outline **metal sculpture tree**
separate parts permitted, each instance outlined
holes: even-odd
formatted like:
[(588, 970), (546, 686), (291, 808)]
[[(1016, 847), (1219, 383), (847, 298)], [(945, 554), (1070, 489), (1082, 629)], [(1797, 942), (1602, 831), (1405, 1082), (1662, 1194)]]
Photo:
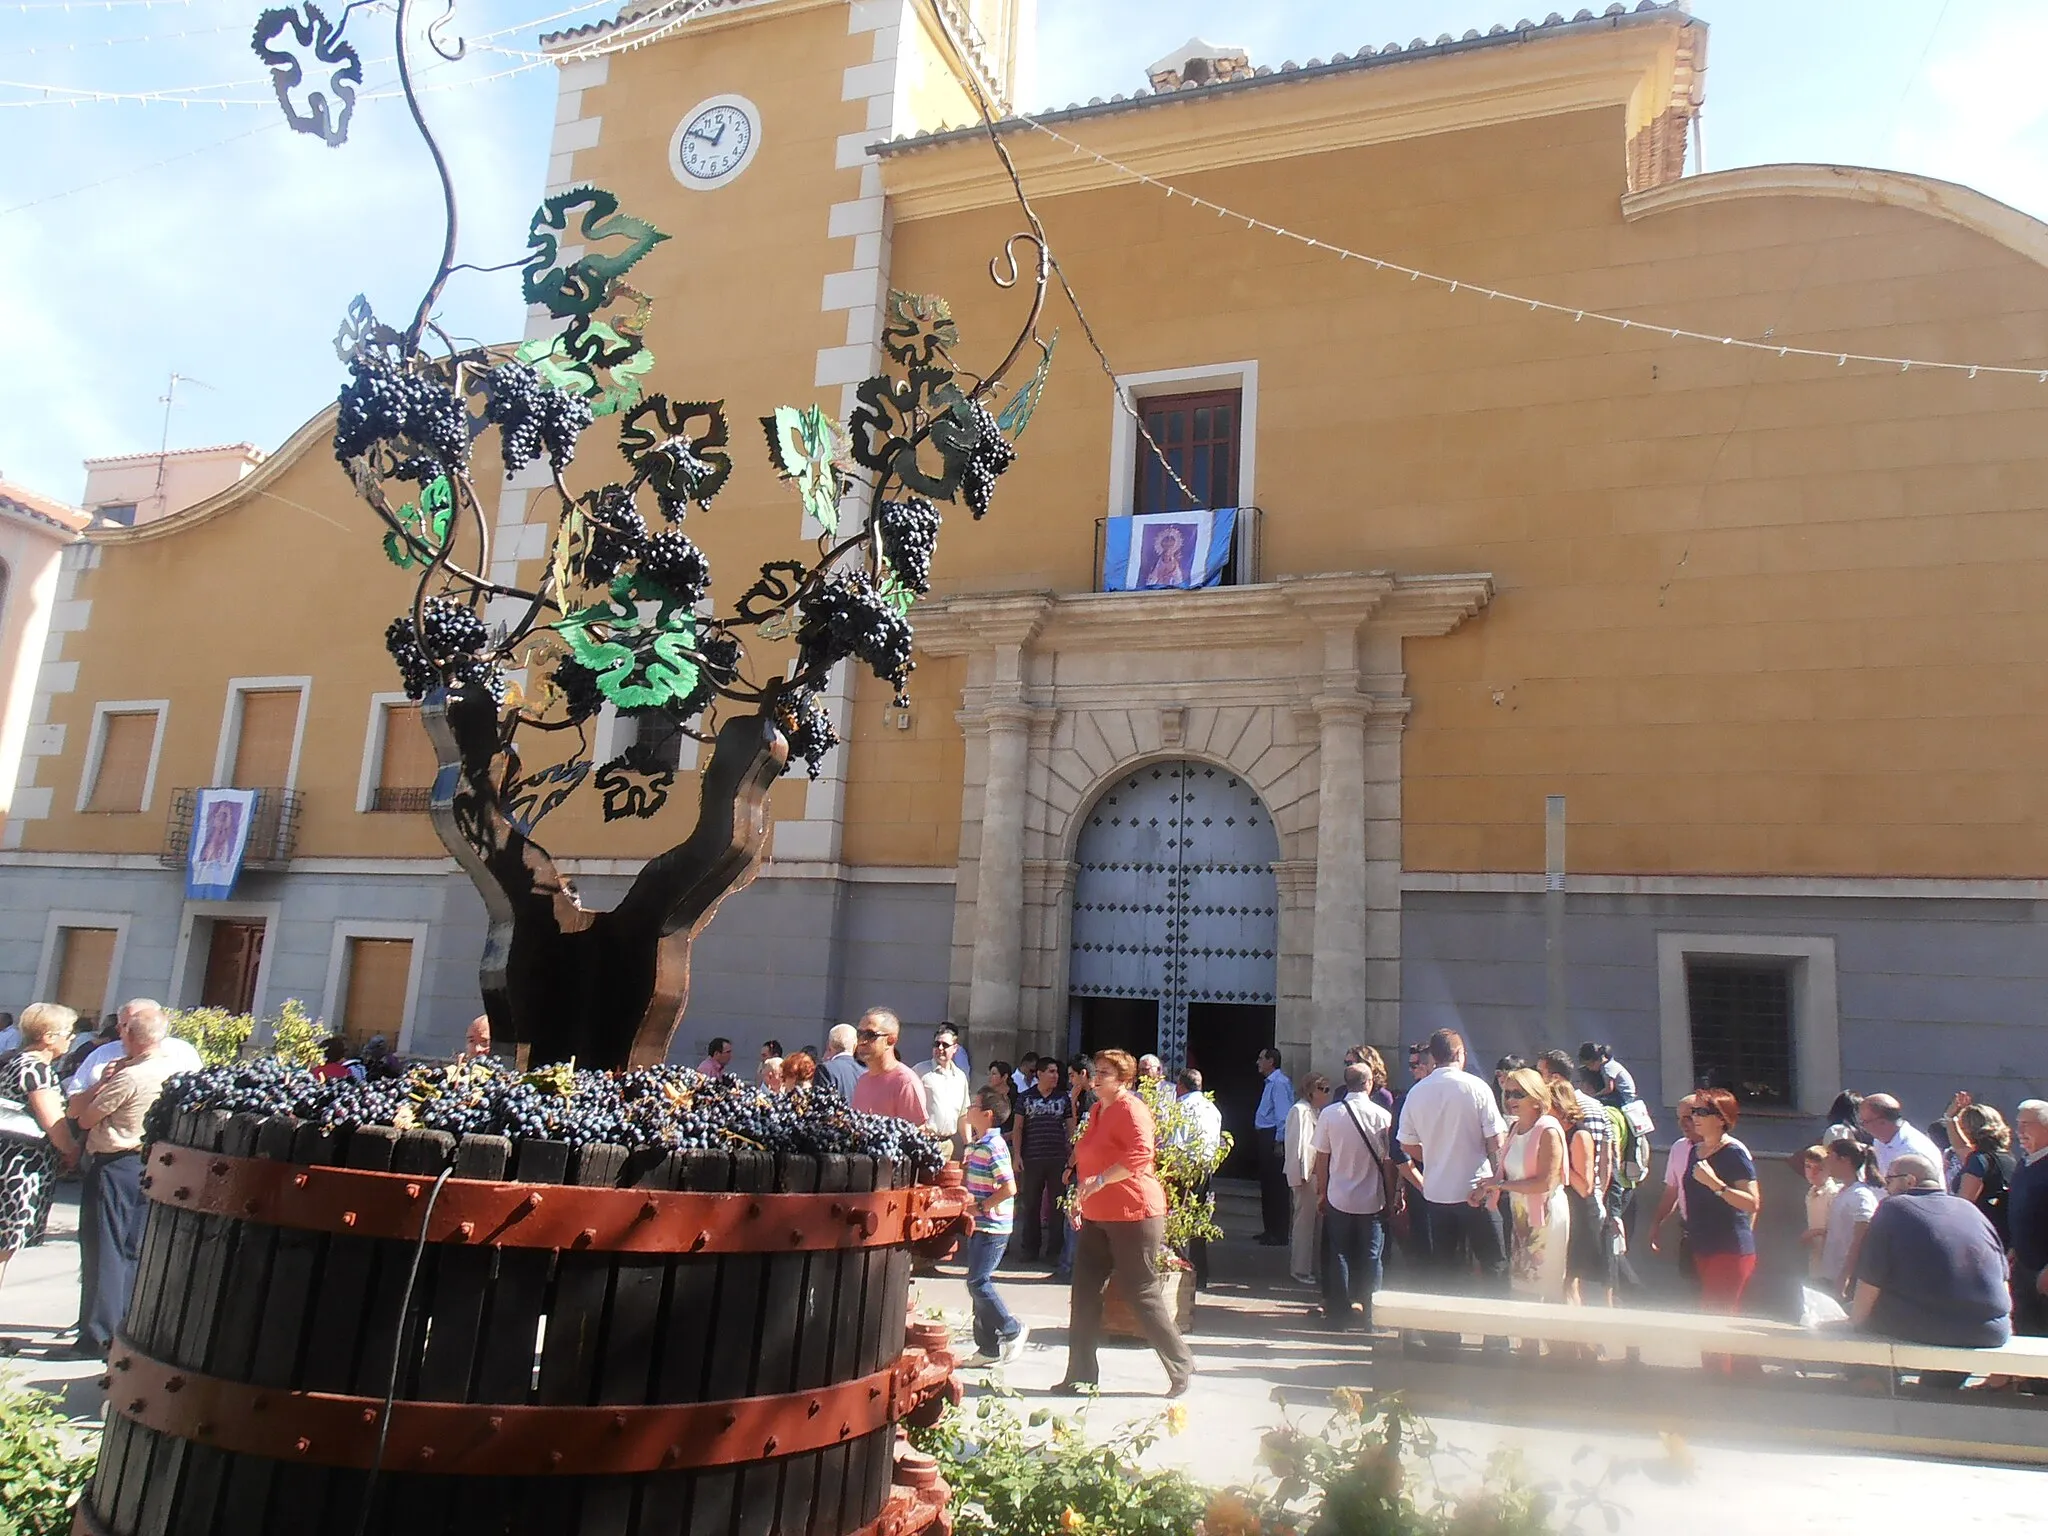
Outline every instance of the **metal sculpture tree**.
[[(399, 0), (394, 32), (402, 95), (440, 175), (447, 225), (439, 267), (404, 330), (382, 324), (358, 297), (335, 343), (350, 376), (340, 395), (335, 454), (385, 526), (384, 552), (397, 567), (418, 570), (412, 603), (384, 634), (409, 696), (418, 700), (440, 764), (430, 811), (435, 830), (481, 892), (489, 919), (480, 982), (496, 1036), (528, 1045), (532, 1059), (618, 1067), (664, 1059), (687, 998), (691, 944), (723, 898), (752, 879), (766, 851), (769, 789), (799, 759), (814, 776), (837, 739), (823, 693), (839, 662), (864, 663), (902, 695), (912, 666), (911, 605), (928, 590), (942, 502), (964, 501), (979, 520), (1042, 390), (1053, 347), (1035, 333), (1050, 266), (1042, 228), (1011, 237), (989, 271), (999, 288), (1030, 283), (1030, 309), (1007, 356), (984, 376), (956, 364), (957, 329), (943, 300), (891, 293), (882, 336), (888, 369), (857, 387), (858, 406), (843, 426), (820, 408), (780, 406), (761, 418), (769, 460), (822, 532), (805, 557), (770, 562), (724, 613), (712, 605), (710, 564), (683, 524), (708, 508), (733, 471), (725, 403), (647, 391), (649, 300), (624, 278), (665, 235), (594, 186), (547, 197), (531, 222), (522, 293), (563, 324), (560, 334), (514, 347), (458, 346), (435, 321), (436, 304), (456, 265), (456, 197), (447, 164), (421, 112), (408, 65), (409, 0)], [(666, 728), (712, 744), (693, 832), (647, 862), (616, 907), (591, 910), (533, 834), (540, 821), (593, 777), (607, 819), (654, 816), (667, 803), (675, 774), (650, 756), (646, 738)], [(344, 142), (362, 67), (342, 28), (310, 3), (263, 13), (253, 39), (293, 128)], [(491, 429), (507, 474), (544, 462), (555, 507), (549, 560), (530, 588), (492, 580), (492, 525), (476, 488), (471, 449)], [(564, 478), (586, 431), (615, 417), (624, 477), (575, 491)], [(607, 702), (640, 718), (639, 743), (601, 765), (590, 754), (590, 725)], [(528, 772), (520, 743), (573, 738), (575, 747)], [(750, 641), (794, 650), (765, 676)], [(1035, 371), (1004, 396), (1007, 373), (1035, 351)], [(424, 32), (444, 59), (460, 57), (437, 36), (447, 15)]]

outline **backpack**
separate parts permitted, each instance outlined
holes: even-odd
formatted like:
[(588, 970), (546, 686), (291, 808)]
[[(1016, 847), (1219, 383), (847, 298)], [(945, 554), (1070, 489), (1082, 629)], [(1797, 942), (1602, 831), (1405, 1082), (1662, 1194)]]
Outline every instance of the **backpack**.
[(1614, 1128), (1617, 1151), (1616, 1182), (1622, 1189), (1635, 1189), (1649, 1176), (1651, 1145), (1649, 1134), (1638, 1129), (1634, 1118), (1623, 1109), (1609, 1106), (1607, 1113)]

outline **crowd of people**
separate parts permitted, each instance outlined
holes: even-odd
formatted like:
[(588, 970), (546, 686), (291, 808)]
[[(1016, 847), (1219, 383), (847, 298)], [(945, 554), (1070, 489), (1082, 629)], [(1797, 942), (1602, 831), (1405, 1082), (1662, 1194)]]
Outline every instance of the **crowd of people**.
[[(1290, 1276), (1320, 1291), (1319, 1319), (1330, 1328), (1367, 1330), (1390, 1255), (1439, 1288), (1570, 1304), (1607, 1305), (1641, 1285), (1630, 1247), (1670, 1253), (1703, 1312), (1735, 1313), (1753, 1301), (1763, 1189), (1756, 1157), (1737, 1133), (1743, 1106), (1727, 1088), (1703, 1087), (1682, 1098), (1653, 1208), (1637, 1209), (1651, 1178), (1654, 1120), (1626, 1068), (1600, 1043), (1497, 1060), (1490, 1080), (1470, 1070), (1460, 1034), (1445, 1029), (1408, 1048), (1409, 1081), (1397, 1091), (1373, 1046), (1351, 1047), (1338, 1082), (1311, 1071), (1295, 1086), (1276, 1048), (1259, 1053), (1260, 1092), (1250, 1128), (1265, 1245), (1287, 1248)], [(955, 1026), (939, 1025), (923, 1062), (906, 1064), (898, 1016), (879, 1008), (831, 1029), (821, 1049), (762, 1042), (753, 1080), (770, 1093), (803, 1088), (840, 1095), (857, 1110), (909, 1120), (950, 1145), (975, 1206), (976, 1230), (964, 1249), (978, 1367), (1013, 1359), (1028, 1335), (996, 1287), (1002, 1269), (1041, 1268), (1072, 1285), (1067, 1390), (1095, 1381), (1105, 1293), (1113, 1278), (1178, 1395), (1194, 1368), (1161, 1283), (1166, 1196), (1155, 1170), (1161, 1135), (1140, 1085), (1153, 1081), (1152, 1103), (1177, 1101), (1174, 1129), (1213, 1167), (1223, 1149), (1223, 1119), (1198, 1070), (1183, 1070), (1168, 1088), (1159, 1058), (1115, 1051), (991, 1061), (977, 1084)], [(1841, 1094), (1819, 1139), (1791, 1158), (1806, 1184), (1797, 1267), (1811, 1290), (1839, 1306), (1843, 1325), (1917, 1342), (1981, 1348), (2019, 1333), (2048, 1336), (2048, 1101), (2022, 1101), (2011, 1119), (1959, 1092), (1930, 1133), (1912, 1125), (1895, 1096)], [(0, 1279), (16, 1250), (42, 1240), (57, 1179), (81, 1174), (81, 1304), (74, 1338), (58, 1355), (104, 1356), (132, 1288), (145, 1214), (139, 1167), (144, 1118), (166, 1079), (201, 1063), (156, 1002), (138, 998), (83, 1039), (72, 1009), (41, 1003), (0, 1021)], [(317, 1071), (327, 1076), (395, 1070), (388, 1050), (351, 1055), (338, 1039)], [(730, 1075), (734, 1042), (713, 1039), (699, 1070)], [(480, 1015), (466, 1033), (464, 1056), (491, 1054), (490, 1021)], [(1195, 1238), (1178, 1257), (1207, 1286), (1207, 1245)], [(1709, 1358), (1716, 1369), (1756, 1368)]]

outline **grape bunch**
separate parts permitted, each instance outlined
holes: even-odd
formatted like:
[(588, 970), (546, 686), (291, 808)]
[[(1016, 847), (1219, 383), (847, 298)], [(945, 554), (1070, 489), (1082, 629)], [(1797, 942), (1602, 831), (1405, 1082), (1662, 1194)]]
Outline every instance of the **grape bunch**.
[(450, 599), (436, 597), (425, 600), (420, 630), (416, 630), (410, 613), (394, 619), (385, 632), (385, 645), (399, 669), (404, 689), (409, 698), (420, 699), (446, 676), (451, 683), (482, 689), (502, 704), (505, 682), (496, 666), (480, 655), (489, 637), (482, 621), (471, 608)]
[(710, 585), (708, 559), (687, 535), (678, 530), (669, 530), (647, 538), (639, 557), (639, 571), (660, 583), (683, 606), (693, 606), (704, 596)]
[(392, 1078), (366, 1082), (350, 1078), (327, 1081), (269, 1059), (218, 1066), (172, 1077), (150, 1112), (147, 1135), (163, 1140), (179, 1111), (217, 1111), (287, 1117), (336, 1131), (376, 1126), (596, 1145), (699, 1151), (761, 1150), (782, 1155), (866, 1155), (908, 1165), (927, 1180), (944, 1164), (944, 1145), (905, 1121), (853, 1112), (831, 1088), (803, 1087), (778, 1096), (737, 1077), (706, 1078), (685, 1066), (663, 1065), (610, 1074), (558, 1065), (519, 1075), (487, 1059), (414, 1066)]
[(994, 417), (979, 400), (969, 402), (968, 408), (974, 433), (961, 483), (962, 494), (977, 521), (986, 514), (996, 481), (1015, 461), (1018, 452), (1001, 431)]
[(884, 501), (879, 518), (879, 528), (883, 550), (889, 565), (903, 585), (915, 594), (924, 595), (929, 592), (932, 561), (942, 516), (928, 499), (918, 497), (905, 501)]
[(604, 699), (598, 685), (598, 673), (571, 657), (565, 656), (558, 661), (552, 673), (553, 684), (563, 697), (567, 717), (572, 722), (580, 722), (596, 715), (602, 708)]
[(350, 378), (340, 392), (334, 443), (336, 457), (345, 466), (380, 443), (395, 444), (401, 460), (401, 479), (425, 480), (467, 468), (472, 426), (463, 402), (444, 382), (429, 373), (407, 370), (372, 354), (359, 354), (350, 360)]
[(819, 775), (823, 759), (840, 741), (826, 704), (816, 691), (805, 689), (786, 701), (777, 722), (788, 741), (790, 766), (800, 759), (806, 763), (810, 779), (815, 780)]
[(587, 400), (547, 384), (533, 368), (520, 362), (505, 362), (485, 375), (486, 419), (500, 428), (500, 449), (507, 474), (545, 455), (554, 469), (559, 471), (574, 460), (578, 437), (594, 418)]
[(808, 669), (819, 677), (837, 661), (851, 655), (868, 664), (876, 676), (892, 684), (901, 703), (912, 663), (912, 630), (907, 620), (884, 601), (870, 576), (864, 571), (840, 570), (814, 591), (803, 603), (804, 622), (797, 638)]
[(640, 558), (647, 541), (647, 526), (644, 518), (634, 505), (630, 493), (620, 486), (612, 485), (601, 490), (595, 504), (581, 561), (583, 578), (594, 583), (608, 582), (622, 564)]

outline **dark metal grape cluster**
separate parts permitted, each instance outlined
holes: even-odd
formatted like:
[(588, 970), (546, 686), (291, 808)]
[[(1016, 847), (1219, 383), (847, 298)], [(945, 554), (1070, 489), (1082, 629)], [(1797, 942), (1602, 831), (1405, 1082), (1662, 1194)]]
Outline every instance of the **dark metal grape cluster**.
[(483, 377), (487, 420), (499, 427), (501, 452), (506, 472), (514, 473), (544, 455), (556, 472), (565, 469), (574, 459), (578, 437), (594, 418), (589, 401), (547, 384), (533, 368), (517, 361), (500, 364)]
[(912, 662), (913, 632), (908, 620), (885, 600), (873, 579), (864, 568), (838, 570), (804, 601), (798, 641), (806, 670), (819, 679), (838, 661), (851, 655), (868, 664), (877, 676), (893, 685), (898, 703), (902, 703)]
[(481, 655), (489, 636), (481, 619), (469, 607), (448, 598), (426, 598), (418, 631), (410, 614), (400, 615), (386, 628), (385, 645), (399, 669), (404, 689), (410, 699), (421, 699), (447, 675), (457, 684), (480, 688), (502, 703), (505, 687), (500, 670)]
[(678, 530), (669, 530), (648, 537), (639, 558), (639, 571), (655, 580), (681, 604), (693, 607), (707, 594), (711, 580), (708, 559), (687, 535)]
[(334, 442), (337, 460), (344, 466), (380, 445), (388, 446), (398, 462), (393, 475), (404, 480), (422, 482), (467, 468), (473, 434), (472, 423), (462, 399), (435, 375), (401, 367), (376, 353), (360, 352), (350, 359), (350, 379), (340, 392)]
[(995, 417), (979, 399), (969, 402), (967, 407), (975, 432), (961, 479), (961, 493), (977, 521), (988, 511), (996, 480), (1016, 461), (1017, 450), (1002, 431)]
[(936, 541), (943, 519), (935, 505), (926, 498), (916, 497), (901, 501), (886, 501), (881, 506), (878, 522), (884, 554), (897, 579), (910, 591), (921, 596), (929, 592)]
[(519, 1075), (488, 1059), (417, 1066), (390, 1078), (326, 1080), (268, 1058), (175, 1075), (151, 1110), (146, 1134), (152, 1141), (168, 1135), (174, 1114), (185, 1110), (280, 1116), (338, 1131), (368, 1126), (554, 1141), (579, 1146), (599, 1144), (690, 1151), (762, 1150), (783, 1155), (865, 1155), (909, 1166), (924, 1180), (935, 1176), (945, 1161), (945, 1145), (904, 1120), (854, 1112), (827, 1082), (773, 1095), (737, 1077), (707, 1077), (686, 1066), (664, 1065), (611, 1074), (559, 1066)]
[(840, 741), (828, 707), (819, 693), (806, 688), (785, 698), (777, 723), (787, 740), (791, 763), (801, 759), (806, 763), (809, 776), (814, 780), (819, 776), (823, 759)]
[(586, 544), (581, 557), (582, 572), (586, 580), (596, 583), (608, 581), (624, 563), (639, 559), (649, 539), (644, 517), (633, 504), (631, 493), (622, 487), (613, 485), (604, 488), (596, 498)]

